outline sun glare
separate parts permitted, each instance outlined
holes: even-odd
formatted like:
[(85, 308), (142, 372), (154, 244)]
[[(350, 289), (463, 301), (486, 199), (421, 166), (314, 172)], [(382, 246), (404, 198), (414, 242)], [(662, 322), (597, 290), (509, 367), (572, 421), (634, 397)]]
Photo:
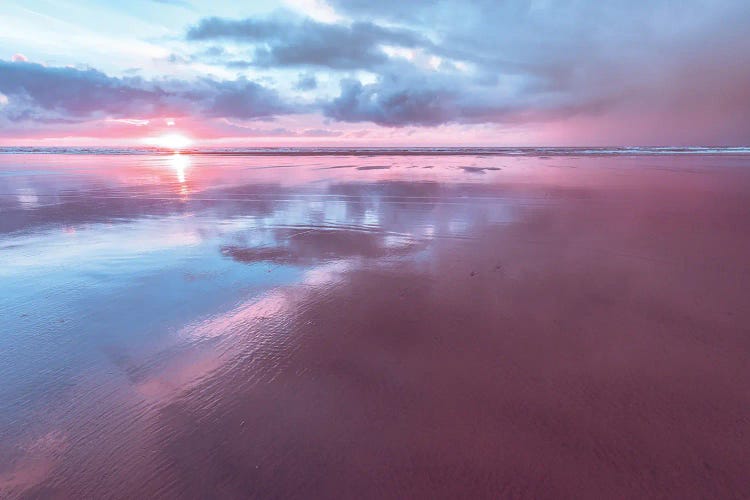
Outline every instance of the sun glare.
[(147, 138), (143, 141), (149, 145), (161, 148), (175, 150), (180, 150), (189, 147), (193, 141), (189, 138), (180, 134), (165, 134), (160, 136)]

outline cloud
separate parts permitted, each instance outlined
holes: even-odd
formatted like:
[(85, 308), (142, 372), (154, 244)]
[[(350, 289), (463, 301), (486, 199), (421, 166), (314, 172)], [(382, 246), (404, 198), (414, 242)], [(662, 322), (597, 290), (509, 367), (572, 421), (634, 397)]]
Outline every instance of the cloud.
[(112, 122), (121, 123), (138, 127), (146, 126), (150, 124), (150, 120), (144, 119), (131, 119), (121, 118), (119, 119), (109, 119), (108, 121)]
[(11, 61), (14, 62), (27, 62), (28, 58), (24, 55), (19, 53), (17, 53), (12, 56)]
[(213, 17), (203, 19), (187, 31), (187, 39), (191, 41), (213, 41), (222, 40), (251, 45), (255, 48), (254, 57), (247, 63), (261, 67), (314, 66), (338, 69), (354, 69), (371, 68), (389, 61), (388, 56), (382, 49), (383, 44), (412, 48), (430, 43), (425, 38), (411, 30), (381, 26), (367, 21), (344, 24), (323, 23), (309, 18), (300, 18), (290, 15), (236, 20)]
[(437, 126), (450, 123), (499, 123), (513, 121), (531, 121), (543, 109), (547, 114), (552, 110), (561, 113), (571, 113), (575, 107), (559, 96), (551, 97), (529, 91), (528, 86), (522, 84), (498, 86), (496, 81), (491, 86), (477, 81), (472, 76), (456, 70), (437, 72), (415, 67), (406, 62), (391, 64), (373, 83), (364, 84), (357, 79), (343, 78), (340, 82), (340, 92), (338, 96), (323, 105), (323, 113), (330, 118), (348, 122), (370, 122), (389, 127), (418, 126)]
[(433, 126), (450, 121), (456, 116), (451, 112), (455, 94), (448, 90), (429, 88), (391, 86), (382, 81), (377, 84), (364, 85), (357, 80), (345, 79), (341, 81), (341, 94), (324, 107), (325, 114), (333, 119), (350, 122), (367, 121), (386, 126), (424, 125)]
[(223, 117), (249, 118), (270, 117), (278, 114), (289, 113), (296, 110), (291, 104), (283, 103), (275, 92), (245, 78), (240, 78), (234, 81), (226, 81), (218, 82), (211, 80), (203, 80), (203, 88), (193, 94), (200, 100), (202, 95), (206, 104), (202, 112), (208, 116)]
[(298, 90), (307, 91), (316, 89), (318, 85), (315, 75), (307, 74), (300, 74), (296, 83), (294, 87)]
[(293, 111), (291, 104), (283, 102), (275, 91), (243, 78), (221, 81), (204, 78), (191, 81), (172, 79), (148, 80), (138, 77), (112, 77), (93, 69), (84, 70), (67, 67), (49, 67), (38, 64), (0, 61), (0, 92), (19, 105), (3, 107), (3, 115), (11, 121), (36, 121), (43, 122), (53, 120), (76, 121), (105, 117), (118, 118), (131, 118), (135, 116), (176, 116), (188, 114), (210, 117), (232, 117), (246, 119), (268, 117)]
[(0, 91), (9, 96), (24, 100), (33, 107), (24, 117), (31, 118), (33, 112), (57, 113), (70, 117), (82, 117), (97, 113), (116, 115), (156, 114), (169, 105), (169, 94), (155, 85), (150, 85), (139, 78), (113, 78), (93, 69), (82, 70), (66, 67), (48, 67), (38, 64), (0, 61)]
[(227, 119), (221, 121), (227, 126), (227, 130), (235, 129), (234, 132), (238, 129), (243, 137), (317, 137), (322, 138), (343, 136), (344, 132), (336, 130), (316, 128), (296, 129), (292, 129), (284, 127), (266, 128), (259, 127), (254, 124), (240, 123)]
[[(294, 0), (294, 6), (315, 5), (327, 13), (314, 19), (283, 11), (261, 17), (199, 19), (183, 34), (189, 44), (165, 42), (178, 74), (204, 74), (212, 65), (222, 75), (253, 75), (249, 78), (143, 78), (134, 72), (115, 77), (94, 69), (47, 67), (30, 63), (19, 55), (14, 62), (0, 61), (0, 92), (8, 101), (0, 105), (0, 116), (4, 121), (65, 124), (94, 118), (141, 119), (158, 116), (237, 119), (255, 125), (255, 120), (303, 112), (342, 122), (373, 123), (388, 127), (435, 127), (447, 124), (486, 124), (499, 130), (558, 130), (564, 141), (583, 143), (746, 143), (750, 133), (750, 39), (745, 33), (750, 22), (750, 2), (735, 0), (655, 0), (651, 2), (562, 0), (460, 0), (383, 0), (376, 2), (365, 0)], [(219, 119), (210, 124), (223, 133)], [(143, 74), (153, 74), (145, 64)]]
[(331, 5), (343, 15), (384, 23), (398, 23), (415, 32), (428, 34), (433, 42), (421, 48), (435, 61), (432, 69), (414, 60), (409, 67), (393, 60), (377, 68), (376, 81), (365, 84), (343, 77), (339, 95), (324, 106), (325, 115), (342, 121), (369, 121), (388, 126), (431, 126), (446, 123), (495, 123), (512, 126), (532, 122), (567, 123), (567, 136), (579, 142), (594, 142), (607, 133), (615, 141), (659, 143), (746, 143), (750, 128), (750, 38), (744, 34), (750, 19), (750, 3), (732, 0), (713, 2), (690, 0), (677, 4), (668, 0), (640, 3), (618, 0), (596, 3), (574, 0), (558, 2), (509, 0), (501, 3), (482, 0), (471, 2), (446, 0), (436, 3), (424, 0), (379, 2), (332, 0)]

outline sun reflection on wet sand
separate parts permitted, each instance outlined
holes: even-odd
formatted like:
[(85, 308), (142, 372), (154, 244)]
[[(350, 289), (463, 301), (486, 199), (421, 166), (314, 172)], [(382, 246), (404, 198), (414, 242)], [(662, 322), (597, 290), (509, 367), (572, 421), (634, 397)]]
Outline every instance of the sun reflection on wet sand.
[(185, 183), (186, 178), (185, 174), (187, 169), (190, 165), (190, 158), (188, 155), (184, 155), (176, 151), (170, 158), (170, 162), (173, 169), (175, 170), (177, 177), (179, 183)]
[(183, 201), (185, 201), (189, 194), (189, 188), (186, 182), (187, 176), (187, 172), (191, 165), (191, 160), (189, 155), (182, 154), (179, 152), (175, 152), (169, 159), (169, 163), (176, 175), (177, 181), (179, 184), (179, 193)]

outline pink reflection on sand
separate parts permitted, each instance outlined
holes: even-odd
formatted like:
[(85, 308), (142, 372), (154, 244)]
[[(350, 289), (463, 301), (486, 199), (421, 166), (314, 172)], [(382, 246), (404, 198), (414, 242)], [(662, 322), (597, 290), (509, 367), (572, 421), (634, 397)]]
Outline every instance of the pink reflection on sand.
[(213, 372), (223, 364), (222, 354), (212, 350), (204, 350), (194, 353), (186, 354), (170, 363), (168, 368), (142, 382), (136, 384), (134, 388), (137, 393), (148, 400), (162, 402), (166, 399), (192, 387)]
[[(257, 299), (248, 301), (229, 311), (184, 328), (178, 335), (182, 341), (194, 347), (167, 362), (163, 369), (133, 387), (140, 396), (152, 402), (163, 404), (185, 391), (208, 378), (228, 363), (236, 362), (238, 355), (250, 363), (254, 353), (266, 348), (283, 345), (287, 342), (284, 336), (279, 336), (278, 330), (269, 326), (270, 321), (287, 323), (295, 314), (295, 307), (300, 296), (307, 288), (328, 285), (338, 280), (352, 265), (345, 261), (337, 261), (312, 268), (306, 272), (301, 283), (294, 286), (275, 289)], [(220, 347), (203, 348), (200, 342), (221, 337)]]
[(52, 470), (59, 462), (68, 445), (68, 438), (60, 430), (53, 430), (22, 446), (20, 458), (16, 462), (9, 470), (4, 472), (0, 471), (0, 498), (13, 498), (25, 490), (44, 481)]

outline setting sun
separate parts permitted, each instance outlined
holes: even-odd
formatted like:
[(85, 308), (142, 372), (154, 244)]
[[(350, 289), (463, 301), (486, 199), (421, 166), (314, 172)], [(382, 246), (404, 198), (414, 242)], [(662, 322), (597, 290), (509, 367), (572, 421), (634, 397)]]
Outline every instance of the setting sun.
[(193, 142), (191, 139), (181, 134), (165, 134), (160, 136), (147, 138), (143, 141), (149, 145), (167, 149), (178, 150), (183, 149), (190, 146)]

